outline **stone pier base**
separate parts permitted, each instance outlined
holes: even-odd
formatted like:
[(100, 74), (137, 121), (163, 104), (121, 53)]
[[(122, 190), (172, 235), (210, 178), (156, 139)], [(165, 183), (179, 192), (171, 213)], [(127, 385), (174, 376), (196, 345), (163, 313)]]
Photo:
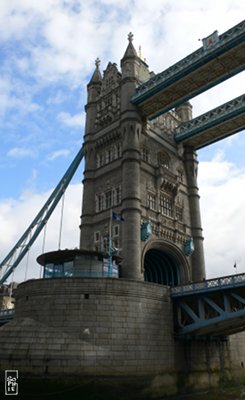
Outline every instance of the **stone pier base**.
[(18, 289), (16, 305), (16, 314), (14, 320), (0, 328), (0, 366), (1, 374), (7, 369), (18, 369), (19, 376), (54, 377), (62, 380), (72, 376), (80, 379), (94, 379), (109, 385), (121, 380), (130, 387), (132, 381), (140, 383), (142, 396), (147, 394), (147, 398), (156, 398), (186, 390), (217, 386), (224, 380), (238, 379), (245, 382), (245, 333), (237, 335), (228, 340), (204, 342), (194, 341), (179, 341), (175, 338), (172, 315), (172, 304), (169, 294), (169, 288), (155, 284), (123, 279), (95, 278), (59, 278), (55, 279), (33, 280), (21, 284)]

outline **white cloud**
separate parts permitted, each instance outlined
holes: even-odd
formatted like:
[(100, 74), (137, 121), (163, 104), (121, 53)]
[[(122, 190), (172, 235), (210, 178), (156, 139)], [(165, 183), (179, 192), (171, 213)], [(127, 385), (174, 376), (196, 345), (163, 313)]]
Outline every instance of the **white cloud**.
[[(156, 0), (152, 3), (147, 0), (126, 1), (104, 0), (99, 1), (91, 0), (80, 0), (68, 2), (63, 2), (56, 0), (37, 2), (33, 0), (13, 1), (0, 4), (0, 32), (2, 40), (14, 40), (19, 42), (18, 46), (24, 51), (24, 55), (19, 55), (14, 57), (12, 53), (9, 61), (19, 70), (34, 78), (39, 85), (47, 85), (51, 82), (57, 82), (61, 81), (66, 84), (78, 86), (91, 75), (95, 58), (99, 56), (104, 66), (110, 61), (119, 63), (127, 46), (127, 33), (133, 31), (135, 38), (135, 47), (142, 46), (142, 52), (152, 70), (159, 72), (201, 46), (198, 40), (208, 35), (217, 29), (221, 33), (240, 22), (243, 9), (240, 1), (220, 0), (210, 0), (203, 3), (195, 0), (172, 2), (168, 0)], [(229, 85), (230, 90), (216, 88), (210, 95), (199, 98), (194, 101), (196, 106), (194, 110), (196, 115), (206, 111), (214, 106), (240, 94), (241, 78), (236, 77)]]
[(60, 112), (57, 117), (59, 121), (60, 121), (69, 127), (82, 129), (83, 126), (84, 128), (85, 121), (85, 117), (84, 113), (80, 113), (73, 115), (67, 112)]
[(49, 155), (48, 158), (49, 161), (52, 161), (58, 158), (62, 157), (66, 157), (70, 154), (70, 150), (66, 149), (60, 149), (62, 150), (58, 150)]
[(34, 158), (36, 157), (36, 153), (33, 149), (21, 147), (15, 147), (11, 149), (10, 149), (7, 154), (8, 157), (17, 158)]
[(33, 92), (33, 88), (13, 76), (12, 78), (9, 72), (8, 74), (4, 75), (0, 78), (0, 116), (3, 117), (6, 115), (7, 111), (15, 109), (19, 111), (23, 115), (39, 111), (41, 109), (40, 105), (32, 101)]
[(243, 234), (245, 217), (245, 193), (244, 189), (245, 185), (245, 169), (237, 169), (234, 164), (221, 159), (215, 161), (203, 162), (200, 163), (199, 174), (199, 180), (201, 199), (201, 209), (204, 233), (205, 238), (204, 242), (206, 258), (206, 266), (208, 277), (222, 276), (235, 273), (233, 266), (236, 259), (239, 272), (245, 272), (244, 236)]

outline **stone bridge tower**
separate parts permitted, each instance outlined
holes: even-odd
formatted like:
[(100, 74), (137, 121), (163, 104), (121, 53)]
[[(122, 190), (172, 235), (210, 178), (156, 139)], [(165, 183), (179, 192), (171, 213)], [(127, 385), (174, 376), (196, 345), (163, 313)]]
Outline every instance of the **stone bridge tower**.
[[(96, 68), (88, 86), (88, 99), (86, 107), (86, 124), (84, 140), (85, 159), (84, 185), (80, 249), (106, 251), (108, 245), (109, 223), (112, 210), (123, 216), (124, 222), (113, 221), (112, 236), (114, 246), (120, 249), (122, 259), (121, 277), (173, 285), (190, 281), (202, 280), (205, 276), (202, 230), (201, 226), (197, 180), (197, 159), (194, 150), (177, 145), (174, 139), (174, 129), (180, 124), (192, 118), (192, 105), (186, 103), (173, 110), (150, 121), (144, 119), (137, 108), (129, 101), (135, 93), (136, 87), (151, 77), (153, 73), (149, 72), (148, 65), (137, 54), (132, 42), (134, 36), (130, 33), (128, 37), (129, 42), (121, 63), (121, 71), (110, 61), (102, 75), (99, 68), (100, 61), (96, 59)], [(196, 250), (191, 252), (192, 242)]]

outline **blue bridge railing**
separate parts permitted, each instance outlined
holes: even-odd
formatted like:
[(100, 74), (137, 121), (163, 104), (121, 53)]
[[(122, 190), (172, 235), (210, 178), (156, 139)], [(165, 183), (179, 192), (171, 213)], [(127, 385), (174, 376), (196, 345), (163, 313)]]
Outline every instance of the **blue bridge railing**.
[(242, 274), (231, 275), (217, 278), (213, 279), (204, 280), (200, 282), (195, 282), (188, 284), (176, 286), (171, 289), (171, 297), (175, 297), (192, 294), (203, 292), (220, 290), (221, 289), (225, 289), (237, 287), (241, 286), (245, 286), (245, 273), (240, 273)]
[(14, 309), (9, 309), (4, 310), (0, 310), (0, 325), (2, 325), (8, 322), (13, 319), (15, 311)]

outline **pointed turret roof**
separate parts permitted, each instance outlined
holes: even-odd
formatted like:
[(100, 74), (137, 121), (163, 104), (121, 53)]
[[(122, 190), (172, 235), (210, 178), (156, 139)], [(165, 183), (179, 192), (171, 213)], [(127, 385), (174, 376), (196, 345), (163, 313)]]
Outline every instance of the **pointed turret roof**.
[(99, 69), (100, 61), (100, 60), (97, 56), (97, 60), (96, 58), (95, 63), (96, 67), (91, 79), (89, 83), (89, 85), (93, 83), (97, 83), (102, 81), (102, 77), (101, 73)]
[(133, 34), (130, 32), (128, 35), (128, 39), (129, 43), (126, 50), (124, 55), (122, 59), (122, 60), (126, 58), (130, 58), (134, 57), (138, 58), (137, 52), (136, 51), (132, 43), (133, 39)]

